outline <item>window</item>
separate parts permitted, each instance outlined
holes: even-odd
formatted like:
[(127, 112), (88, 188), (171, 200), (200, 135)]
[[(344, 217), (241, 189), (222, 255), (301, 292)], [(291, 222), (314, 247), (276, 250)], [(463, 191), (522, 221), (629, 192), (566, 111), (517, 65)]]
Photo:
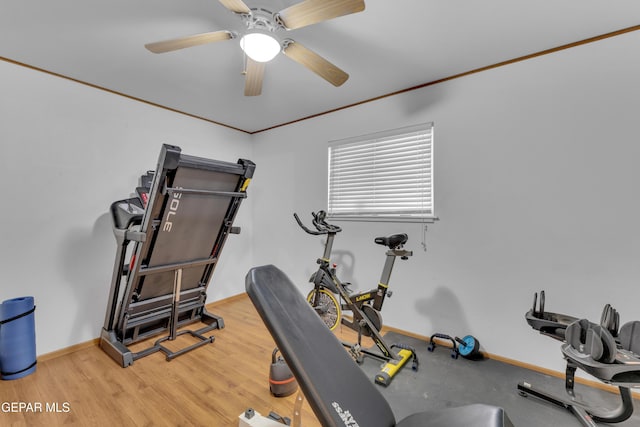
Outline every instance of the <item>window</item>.
[(336, 219), (383, 220), (426, 222), (435, 219), (433, 197), (433, 122), (394, 130), (329, 142), (328, 152), (329, 157), (328, 208), (329, 216)]

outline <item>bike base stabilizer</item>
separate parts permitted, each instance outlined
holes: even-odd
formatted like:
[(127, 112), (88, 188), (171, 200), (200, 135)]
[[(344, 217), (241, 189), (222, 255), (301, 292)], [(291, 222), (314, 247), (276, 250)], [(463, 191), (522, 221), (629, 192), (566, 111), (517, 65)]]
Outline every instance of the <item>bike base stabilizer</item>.
[(375, 376), (375, 383), (385, 386), (388, 386), (395, 375), (399, 372), (409, 359), (410, 359), (414, 356), (414, 352), (410, 350), (406, 349), (401, 349), (398, 353), (399, 359), (392, 359), (387, 362), (383, 367), (381, 371)]

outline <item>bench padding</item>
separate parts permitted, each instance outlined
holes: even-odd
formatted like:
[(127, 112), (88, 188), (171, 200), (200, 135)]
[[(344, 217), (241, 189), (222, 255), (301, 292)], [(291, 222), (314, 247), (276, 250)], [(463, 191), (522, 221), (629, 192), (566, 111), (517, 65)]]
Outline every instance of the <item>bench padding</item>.
[(248, 294), (292, 371), (312, 409), (323, 427), (343, 426), (359, 427), (407, 427), (430, 426), (434, 427), (477, 426), (513, 426), (501, 408), (485, 405), (472, 405), (414, 414), (397, 424), (389, 404), (371, 381), (350, 357), (334, 334), (330, 331), (288, 277), (273, 265), (251, 268), (246, 278), (246, 289)]

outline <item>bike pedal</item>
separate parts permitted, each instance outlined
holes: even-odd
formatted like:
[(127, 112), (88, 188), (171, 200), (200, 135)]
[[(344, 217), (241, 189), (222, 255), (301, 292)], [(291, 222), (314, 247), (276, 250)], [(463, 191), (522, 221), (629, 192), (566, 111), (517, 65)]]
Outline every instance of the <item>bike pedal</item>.
[(362, 353), (361, 352), (361, 348), (359, 344), (354, 344), (356, 345), (351, 346), (349, 350), (349, 353), (354, 360), (355, 361), (359, 364), (363, 363), (364, 359), (364, 357)]

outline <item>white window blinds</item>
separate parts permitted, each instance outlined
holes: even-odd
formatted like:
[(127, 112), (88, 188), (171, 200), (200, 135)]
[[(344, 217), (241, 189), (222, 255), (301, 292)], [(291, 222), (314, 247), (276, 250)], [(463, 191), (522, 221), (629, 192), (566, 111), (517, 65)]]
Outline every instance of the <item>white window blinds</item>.
[(414, 126), (341, 140), (329, 142), (328, 212), (331, 217), (347, 219), (392, 220), (406, 220), (421, 221), (434, 218), (433, 191), (433, 122)]

